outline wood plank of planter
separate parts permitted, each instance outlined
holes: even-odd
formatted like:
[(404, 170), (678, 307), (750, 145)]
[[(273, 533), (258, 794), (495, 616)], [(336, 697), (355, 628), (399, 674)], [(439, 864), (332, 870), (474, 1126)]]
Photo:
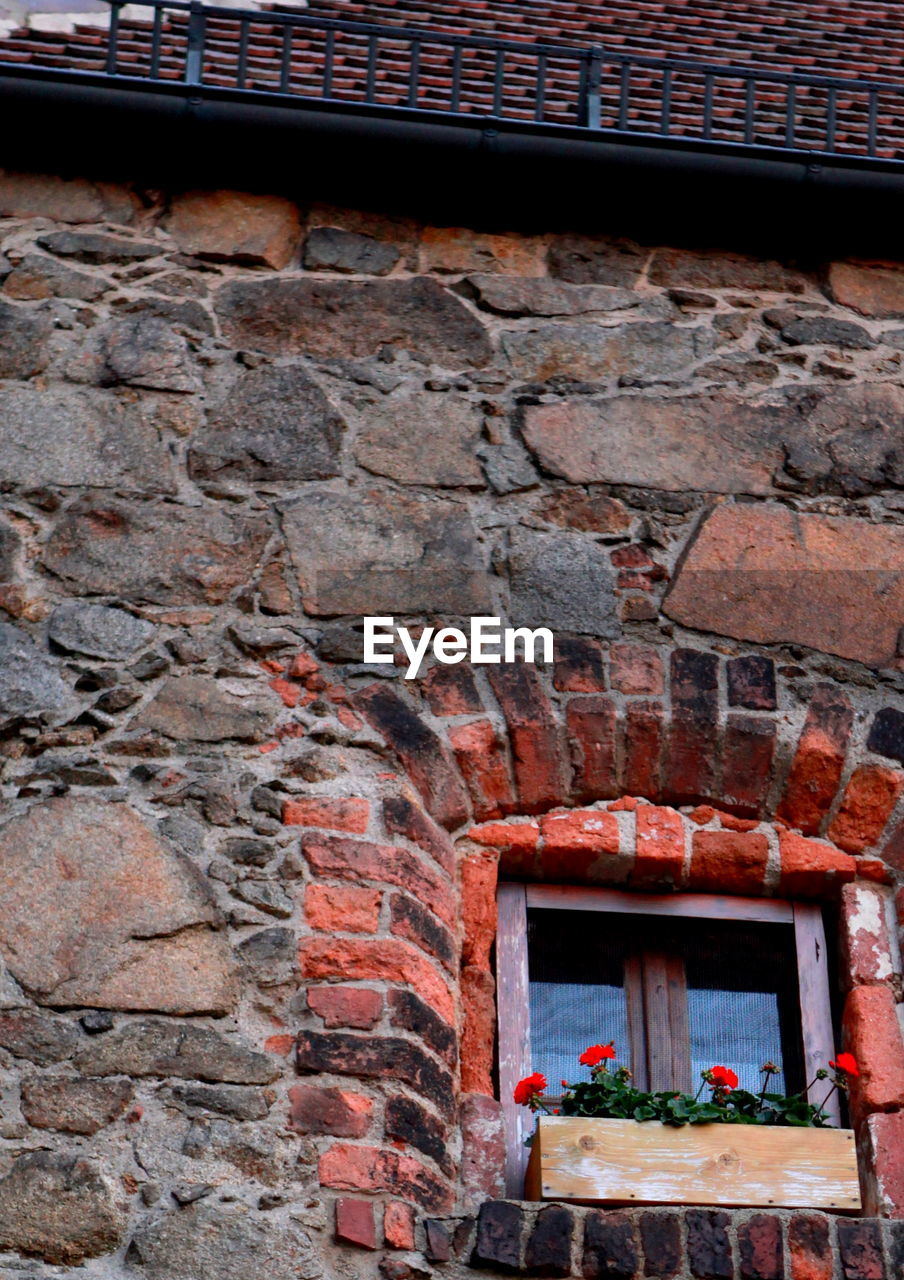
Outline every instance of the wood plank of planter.
[(853, 1131), (847, 1130), (705, 1124), (677, 1128), (657, 1122), (542, 1116), (532, 1147), (526, 1183), (527, 1198), (615, 1204), (636, 1203), (817, 1208), (860, 1212), (861, 1205)]

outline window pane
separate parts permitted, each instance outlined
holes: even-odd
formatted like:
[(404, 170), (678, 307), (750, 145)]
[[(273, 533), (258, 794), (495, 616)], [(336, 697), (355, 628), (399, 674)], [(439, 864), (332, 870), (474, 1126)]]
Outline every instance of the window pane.
[(532, 1068), (546, 1074), (552, 1095), (559, 1091), (561, 1078), (572, 1082), (588, 1078), (587, 1069), (577, 1062), (579, 1054), (591, 1044), (615, 1041), (619, 1063), (630, 1066), (626, 997), (624, 990), (624, 961), (627, 945), (623, 920), (597, 912), (542, 910), (528, 911), (529, 986)]

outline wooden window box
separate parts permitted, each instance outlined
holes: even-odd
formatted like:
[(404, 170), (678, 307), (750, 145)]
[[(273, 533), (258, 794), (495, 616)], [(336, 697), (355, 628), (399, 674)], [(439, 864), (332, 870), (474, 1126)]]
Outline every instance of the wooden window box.
[(658, 1122), (540, 1115), (531, 1149), (525, 1185), (527, 1199), (601, 1204), (714, 1205), (728, 1207), (810, 1208), (855, 1213), (861, 1210), (854, 1133), (845, 1129), (709, 1124), (672, 1127)]

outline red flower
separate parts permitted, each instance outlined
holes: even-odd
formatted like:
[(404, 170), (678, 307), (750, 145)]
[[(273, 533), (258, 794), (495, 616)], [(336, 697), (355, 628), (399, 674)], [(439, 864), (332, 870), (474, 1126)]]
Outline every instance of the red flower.
[(858, 1065), (853, 1055), (844, 1051), (834, 1060), (830, 1060), (829, 1067), (848, 1075), (858, 1078), (860, 1074)]
[(579, 1056), (579, 1063), (593, 1067), (608, 1059), (614, 1059), (616, 1055), (614, 1048), (614, 1041), (606, 1045), (596, 1045), (589, 1047)]
[(738, 1077), (731, 1069), (718, 1065), (710, 1069), (708, 1076), (709, 1083), (717, 1088), (734, 1089), (738, 1087)]
[(561, 1086), (566, 1089), (569, 1087), (568, 1081), (562, 1078), (561, 1082)]
[(541, 1072), (535, 1072), (521, 1080), (516, 1084), (513, 1094), (514, 1101), (521, 1105), (528, 1105), (533, 1097), (543, 1092), (548, 1084), (546, 1078)]

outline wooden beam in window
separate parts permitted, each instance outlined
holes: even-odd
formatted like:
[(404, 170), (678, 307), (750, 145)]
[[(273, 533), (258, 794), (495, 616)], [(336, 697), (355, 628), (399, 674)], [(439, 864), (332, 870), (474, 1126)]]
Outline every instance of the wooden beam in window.
[[(805, 1079), (808, 1085), (814, 1078), (816, 1071), (835, 1056), (834, 1035), (828, 974), (826, 939), (821, 909), (818, 904), (795, 903), (793, 909)], [(841, 1125), (840, 1100), (836, 1091), (829, 1100), (826, 1110), (832, 1125)], [(819, 1089), (826, 1086), (821, 1085), (813, 1090), (812, 1103), (821, 1101)]]
[(626, 956), (624, 967), (624, 985), (630, 1046), (631, 1064), (635, 1085), (642, 1091), (650, 1091), (647, 1056), (647, 1040), (644, 1011), (643, 976), (642, 960), (638, 954)]
[(527, 907), (531, 909), (577, 909), (585, 911), (616, 912), (634, 914), (738, 920), (766, 923), (792, 924), (794, 919), (793, 904), (783, 900), (690, 893), (672, 894), (645, 894), (572, 886), (526, 885)]
[(516, 1199), (522, 1198), (529, 1151), (523, 1142), (533, 1128), (534, 1117), (526, 1108), (515, 1103), (512, 1094), (517, 1082), (532, 1071), (531, 1065), (526, 893), (524, 885), (504, 883), (499, 885), (497, 897), (497, 997), (500, 1094), (506, 1130), (506, 1194)]

